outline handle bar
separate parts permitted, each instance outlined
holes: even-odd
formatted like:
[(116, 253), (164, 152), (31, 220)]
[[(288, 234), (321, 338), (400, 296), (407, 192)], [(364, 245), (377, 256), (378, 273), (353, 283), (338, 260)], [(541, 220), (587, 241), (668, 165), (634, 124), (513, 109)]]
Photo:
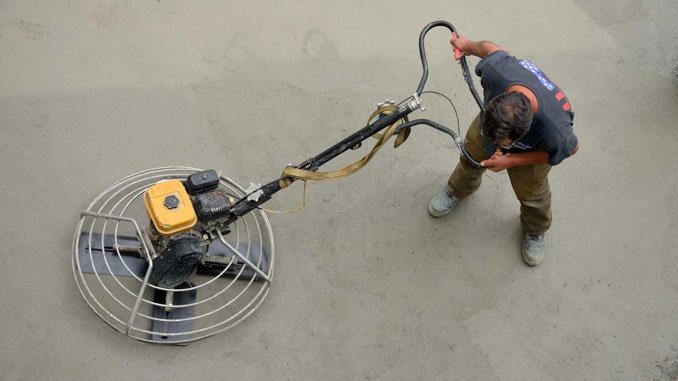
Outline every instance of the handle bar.
[[(435, 27), (441, 26), (449, 29), (454, 36), (458, 36), (460, 35), (454, 26), (450, 23), (446, 21), (435, 21), (424, 27), (419, 36), (419, 43), (420, 57), (422, 62), (423, 72), (419, 85), (415, 93), (419, 96), (422, 92), (428, 77), (429, 69), (425, 52), (424, 39), (429, 30)], [(466, 61), (465, 54), (461, 53), (459, 56), (458, 60), (461, 66), (463, 77), (482, 113), (484, 110), (482, 101), (474, 87), (471, 73), (470, 73), (468, 65)], [(457, 59), (457, 50), (455, 47), (455, 59)]]

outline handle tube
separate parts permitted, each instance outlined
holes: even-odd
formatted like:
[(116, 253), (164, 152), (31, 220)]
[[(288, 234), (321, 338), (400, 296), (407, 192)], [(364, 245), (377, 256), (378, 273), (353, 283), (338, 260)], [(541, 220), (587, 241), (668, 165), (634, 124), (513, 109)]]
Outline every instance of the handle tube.
[(458, 148), (461, 153), (468, 162), (476, 168), (488, 168), (483, 166), (477, 161), (473, 158), (463, 145), (463, 139), (456, 133), (452, 130), (440, 124), (430, 120), (426, 119), (416, 119), (401, 125), (396, 129), (395, 134), (406, 128), (422, 124), (427, 125), (451, 136), (455, 144)]
[[(351, 148), (406, 116), (415, 110), (410, 102), (402, 106), (397, 110), (378, 119), (371, 124), (366, 126), (312, 158), (307, 160), (297, 167), (301, 169), (314, 170)], [(270, 199), (272, 195), (281, 190), (279, 178), (259, 188), (261, 194), (257, 200), (248, 200), (246, 196), (237, 201), (231, 210), (231, 216), (225, 225), (232, 223), (239, 217), (246, 214), (255, 209)]]
[(446, 27), (448, 29), (454, 34), (458, 35), (456, 28), (450, 23), (446, 21), (435, 21), (425, 26), (422, 30), (419, 37), (419, 48), (423, 71), (421, 79), (416, 91), (416, 95), (421, 95), (425, 85), (428, 78), (429, 69), (427, 60), (426, 56), (424, 40), (426, 35), (432, 28), (440, 26)]
[[(416, 95), (421, 95), (427, 80), (429, 70), (425, 50), (424, 39), (429, 30), (435, 27), (441, 26), (450, 30), (453, 36), (458, 36), (460, 35), (454, 26), (450, 23), (446, 21), (435, 21), (425, 26), (419, 37), (419, 48), (423, 71), (421, 79), (416, 91)], [(458, 60), (461, 66), (463, 76), (481, 112), (484, 111), (483, 103), (474, 86), (472, 77), (464, 54), (460, 52)], [(455, 59), (457, 59), (457, 50), (455, 47)]]
[[(370, 125), (366, 126), (312, 158), (305, 161), (297, 167), (301, 169), (314, 170), (354, 146), (414, 111), (418, 108), (418, 102), (415, 107), (410, 102), (397, 110), (377, 120)], [(273, 194), (281, 190), (279, 178), (266, 184), (257, 190), (262, 192), (257, 200), (248, 200), (248, 195), (237, 201), (231, 210), (231, 216), (225, 225), (232, 223), (238, 218), (257, 208), (270, 199)], [(435, 27), (441, 26), (450, 30), (453, 36), (459, 35), (455, 27), (447, 21), (435, 21), (425, 26), (419, 37), (419, 48), (423, 71), (420, 82), (415, 93), (415, 100), (422, 93), (428, 77), (429, 69), (425, 51), (424, 40), (428, 31)], [(463, 156), (476, 168), (484, 168), (468, 152), (463, 145), (463, 139), (447, 127), (427, 119), (419, 119), (398, 126), (397, 133), (405, 128), (420, 124), (426, 124), (451, 136)], [(455, 57), (460, 63), (463, 75), (473, 96), (481, 111), (483, 111), (482, 101), (475, 90), (470, 72), (463, 52), (455, 48)]]

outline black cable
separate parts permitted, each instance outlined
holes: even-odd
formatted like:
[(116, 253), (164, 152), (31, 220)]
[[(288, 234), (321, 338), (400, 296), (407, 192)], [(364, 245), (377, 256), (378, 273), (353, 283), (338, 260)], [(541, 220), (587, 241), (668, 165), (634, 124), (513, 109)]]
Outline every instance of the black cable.
[(398, 127), (394, 133), (395, 134), (399, 133), (403, 129), (422, 124), (427, 125), (447, 134), (452, 137), (456, 146), (457, 146), (461, 153), (468, 162), (472, 165), (477, 168), (486, 168), (474, 159), (466, 149), (463, 144), (463, 139), (452, 130), (440, 124), (427, 119), (417, 119), (406, 123), (402, 124)]
[(239, 200), (236, 202), (243, 202), (248, 205), (256, 209), (263, 209), (259, 206), (257, 206), (250, 203), (247, 199), (248, 196), (256, 192), (259, 188), (258, 189), (250, 193), (245, 195), (240, 198), (241, 197), (228, 192), (226, 192), (227, 195), (232, 197), (236, 200)]
[(397, 106), (400, 106), (405, 103), (413, 99), (413, 96), (410, 96), (406, 98), (405, 99), (398, 103), (397, 102)]
[(456, 107), (450, 98), (443, 94), (439, 92), (435, 91), (429, 91), (431, 90), (422, 92), (422, 94), (426, 94), (428, 93), (432, 94), (436, 94), (445, 98), (452, 105), (456, 119), (457, 124), (458, 134), (461, 135), (460, 130), (460, 123), (459, 118)]
[[(232, 207), (236, 207), (239, 203), (243, 203), (247, 205), (252, 208), (261, 210), (262, 208), (258, 205), (250, 203), (248, 199), (249, 196), (257, 192), (257, 191), (261, 191), (270, 184), (277, 183), (280, 179), (271, 182), (262, 186), (260, 186), (256, 189), (249, 193), (247, 193), (235, 203)], [(269, 197), (270, 198), (268, 194), (263, 193), (264, 198), (265, 197)]]
[[(449, 97), (442, 93), (436, 91), (426, 90), (428, 91), (423, 91), (422, 94), (435, 94), (444, 97), (451, 105), (454, 111), (455, 116), (457, 124), (457, 128), (459, 135), (461, 135), (460, 130), (460, 122), (457, 110), (455, 105), (451, 99)], [(413, 99), (413, 96), (409, 96), (397, 104), (397, 106), (401, 106), (403, 104)]]

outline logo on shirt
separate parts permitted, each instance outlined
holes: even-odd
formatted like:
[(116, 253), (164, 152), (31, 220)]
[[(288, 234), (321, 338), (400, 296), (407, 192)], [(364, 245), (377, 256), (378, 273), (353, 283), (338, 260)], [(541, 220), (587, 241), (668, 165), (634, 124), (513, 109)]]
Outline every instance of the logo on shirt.
[(534, 74), (545, 87), (551, 92), (556, 86), (546, 78), (542, 73), (540, 69), (529, 60), (520, 60), (519, 64)]
[(526, 144), (519, 142), (515, 142), (514, 146), (515, 148), (524, 149), (530, 149), (528, 150), (534, 149), (534, 148)]
[[(553, 91), (556, 87), (553, 83), (548, 80), (538, 67), (528, 60), (520, 60), (519, 64), (535, 75), (539, 80), (549, 91)], [(555, 96), (556, 100), (561, 103), (563, 111), (569, 111), (571, 107), (568, 101), (563, 92), (559, 90)]]

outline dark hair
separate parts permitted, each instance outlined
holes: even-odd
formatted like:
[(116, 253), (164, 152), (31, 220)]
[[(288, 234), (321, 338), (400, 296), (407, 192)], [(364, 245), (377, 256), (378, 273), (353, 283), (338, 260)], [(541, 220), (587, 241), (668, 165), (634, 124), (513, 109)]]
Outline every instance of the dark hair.
[(532, 112), (530, 103), (526, 96), (519, 92), (511, 92), (496, 96), (486, 106), (483, 116), (483, 122), (482, 131), (485, 138), (492, 144), (501, 144), (507, 137), (512, 141), (518, 140), (524, 136), (529, 131), (532, 120)]

